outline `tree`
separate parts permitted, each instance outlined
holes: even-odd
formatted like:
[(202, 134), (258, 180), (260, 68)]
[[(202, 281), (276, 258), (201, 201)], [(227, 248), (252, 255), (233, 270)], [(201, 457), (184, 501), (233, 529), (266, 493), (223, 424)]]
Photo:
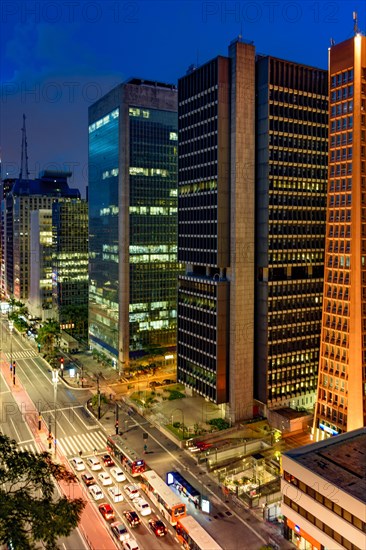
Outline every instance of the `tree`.
[(40, 546), (36, 543), (42, 543), (47, 550), (54, 550), (57, 546), (56, 541), (61, 536), (68, 536), (73, 529), (78, 525), (85, 503), (81, 498), (74, 499), (64, 496), (59, 496), (55, 490), (54, 479), (71, 483), (77, 482), (77, 477), (62, 465), (53, 463), (50, 455), (46, 452), (39, 454), (19, 450), (15, 441), (0, 433), (0, 544), (12, 541), (14, 547), (24, 550), (32, 550)]
[(37, 342), (43, 346), (45, 346), (48, 351), (53, 352), (54, 343), (55, 337), (60, 334), (60, 326), (58, 322), (53, 319), (49, 319), (41, 327), (38, 332)]

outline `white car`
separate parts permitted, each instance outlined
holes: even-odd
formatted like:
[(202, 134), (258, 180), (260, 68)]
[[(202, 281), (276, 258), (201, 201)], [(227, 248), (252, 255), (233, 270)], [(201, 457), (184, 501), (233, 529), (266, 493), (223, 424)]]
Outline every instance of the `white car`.
[(88, 457), (87, 460), (89, 466), (92, 471), (96, 471), (101, 469), (102, 467), (100, 462), (97, 457), (93, 456), (92, 457)]
[(111, 497), (115, 503), (118, 502), (120, 502), (124, 500), (124, 498), (121, 492), (118, 487), (114, 485), (108, 488), (108, 491)]
[(124, 486), (124, 489), (128, 497), (132, 500), (140, 497), (139, 490), (140, 489), (136, 486), (132, 484), (131, 484)]
[(98, 478), (102, 484), (103, 486), (112, 485), (112, 479), (110, 476), (110, 475), (105, 472), (102, 472), (98, 474)]
[(112, 467), (110, 471), (111, 474), (114, 479), (118, 482), (122, 482), (126, 480), (126, 477), (122, 470), (118, 467)]
[(137, 498), (133, 500), (136, 507), (142, 516), (146, 516), (152, 514), (150, 506), (147, 501), (142, 498)]
[(95, 500), (99, 500), (104, 498), (103, 492), (101, 491), (100, 487), (96, 484), (91, 486), (90, 486), (89, 490), (94, 499)]
[(123, 541), (123, 548), (126, 550), (139, 550), (139, 548), (138, 544), (136, 540), (132, 538), (126, 539), (128, 540)]
[(81, 471), (85, 470), (85, 465), (82, 459), (78, 457), (75, 457), (70, 460), (70, 462), (71, 464), (76, 471)]
[(111, 524), (111, 529), (115, 537), (121, 542), (126, 540), (130, 538), (130, 534), (127, 529), (124, 523), (118, 521)]

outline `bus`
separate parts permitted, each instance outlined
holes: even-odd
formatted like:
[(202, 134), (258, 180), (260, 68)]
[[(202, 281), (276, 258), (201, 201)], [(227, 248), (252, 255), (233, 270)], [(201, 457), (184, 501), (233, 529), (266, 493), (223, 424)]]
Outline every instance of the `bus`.
[(186, 506), (157, 473), (152, 470), (147, 470), (141, 476), (141, 480), (140, 485), (142, 490), (146, 493), (162, 514), (171, 525), (176, 525), (178, 519), (184, 517), (186, 514)]
[(176, 525), (176, 538), (185, 550), (224, 550), (195, 519), (193, 516), (188, 515), (185, 517), (179, 518)]
[(131, 476), (136, 477), (140, 475), (146, 470), (146, 464), (144, 460), (138, 457), (138, 455), (131, 449), (127, 446), (125, 442), (120, 435), (110, 435), (107, 439), (106, 447), (109, 453), (116, 457), (121, 463), (124, 468), (129, 472)]

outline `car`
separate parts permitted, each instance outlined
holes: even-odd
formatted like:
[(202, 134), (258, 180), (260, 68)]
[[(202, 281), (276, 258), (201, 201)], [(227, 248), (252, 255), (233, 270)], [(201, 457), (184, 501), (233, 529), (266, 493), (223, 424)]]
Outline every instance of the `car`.
[(141, 520), (138, 515), (134, 510), (129, 510), (123, 512), (126, 519), (131, 527), (136, 527), (141, 524)]
[(70, 460), (70, 463), (76, 471), (81, 471), (85, 470), (85, 466), (84, 462), (81, 458), (77, 457), (75, 457)]
[(146, 516), (151, 514), (151, 510), (150, 506), (147, 501), (142, 498), (135, 498), (134, 500), (134, 504), (142, 516)]
[(94, 456), (92, 456), (87, 458), (87, 462), (91, 470), (94, 471), (101, 470), (101, 464), (98, 458)]
[(110, 471), (110, 473), (114, 479), (118, 482), (122, 482), (126, 480), (126, 477), (123, 471), (118, 467), (112, 467)]
[(129, 484), (125, 486), (124, 489), (128, 497), (132, 500), (140, 497), (139, 489), (136, 485), (132, 484)]
[(104, 498), (103, 492), (101, 491), (100, 487), (96, 484), (89, 486), (89, 490), (94, 499), (95, 500), (99, 500)]
[(124, 523), (118, 521), (111, 524), (111, 529), (114, 536), (121, 542), (126, 540), (130, 538), (130, 534), (127, 529)]
[(112, 486), (108, 488), (108, 490), (109, 493), (114, 502), (120, 502), (124, 500), (124, 498), (121, 492), (117, 486), (115, 485)]
[(98, 508), (105, 520), (109, 521), (114, 519), (115, 517), (115, 515), (113, 509), (109, 503), (103, 503), (99, 505)]
[(136, 540), (132, 538), (129, 538), (123, 542), (123, 546), (124, 550), (139, 550), (139, 548), (138, 544)]
[(171, 379), (164, 379), (163, 381), (163, 385), (170, 385), (175, 383), (175, 381)]
[(115, 464), (115, 463), (109, 454), (107, 454), (102, 457), (102, 461), (103, 460), (105, 466), (110, 467), (114, 466)]
[(96, 482), (95, 478), (90, 474), (88, 473), (86, 473), (81, 475), (81, 478), (85, 485), (88, 487), (95, 484)]
[(107, 473), (106, 472), (102, 472), (98, 474), (98, 478), (102, 484), (103, 486), (112, 485), (112, 480), (111, 476)]
[(157, 537), (161, 537), (166, 535), (168, 530), (167, 529), (167, 528), (162, 521), (158, 518), (152, 518), (154, 519), (150, 519), (148, 523), (150, 528)]
[(155, 388), (160, 386), (163, 385), (159, 382), (157, 381), (153, 381), (149, 383), (149, 387), (151, 388)]

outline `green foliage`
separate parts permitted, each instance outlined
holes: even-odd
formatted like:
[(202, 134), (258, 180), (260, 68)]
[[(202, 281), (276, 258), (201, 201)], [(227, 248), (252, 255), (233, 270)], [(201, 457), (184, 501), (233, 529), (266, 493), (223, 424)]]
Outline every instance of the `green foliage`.
[(168, 389), (169, 393), (169, 395), (168, 400), (172, 400), (184, 398), (186, 397), (184, 394), (176, 390), (169, 391)]
[(224, 430), (229, 428), (230, 427), (230, 423), (225, 420), (221, 418), (216, 418), (209, 420), (207, 423), (210, 425), (214, 426), (219, 430)]
[[(93, 407), (97, 407), (98, 405), (98, 394), (94, 394), (91, 400), (91, 402)], [(106, 395), (103, 393), (101, 393), (100, 396), (100, 403), (102, 404), (106, 404), (108, 403), (108, 399)]]
[(173, 422), (173, 427), (177, 429), (179, 429), (181, 426), (181, 422)]
[(38, 332), (37, 341), (39, 343), (43, 346), (48, 350), (52, 352), (54, 347), (55, 338), (60, 335), (60, 326), (58, 322), (54, 319), (50, 319), (45, 322), (41, 327)]
[(57, 539), (62, 536), (68, 536), (73, 529), (78, 525), (85, 503), (82, 499), (74, 499), (64, 496), (59, 496), (54, 487), (54, 479), (71, 483), (76, 482), (76, 477), (62, 465), (53, 463), (49, 454), (45, 452), (39, 455), (26, 451), (19, 451), (16, 442), (0, 433), (0, 544), (11, 540), (15, 548), (25, 550), (32, 550), (39, 547), (39, 542), (48, 550), (53, 550), (57, 548)]

